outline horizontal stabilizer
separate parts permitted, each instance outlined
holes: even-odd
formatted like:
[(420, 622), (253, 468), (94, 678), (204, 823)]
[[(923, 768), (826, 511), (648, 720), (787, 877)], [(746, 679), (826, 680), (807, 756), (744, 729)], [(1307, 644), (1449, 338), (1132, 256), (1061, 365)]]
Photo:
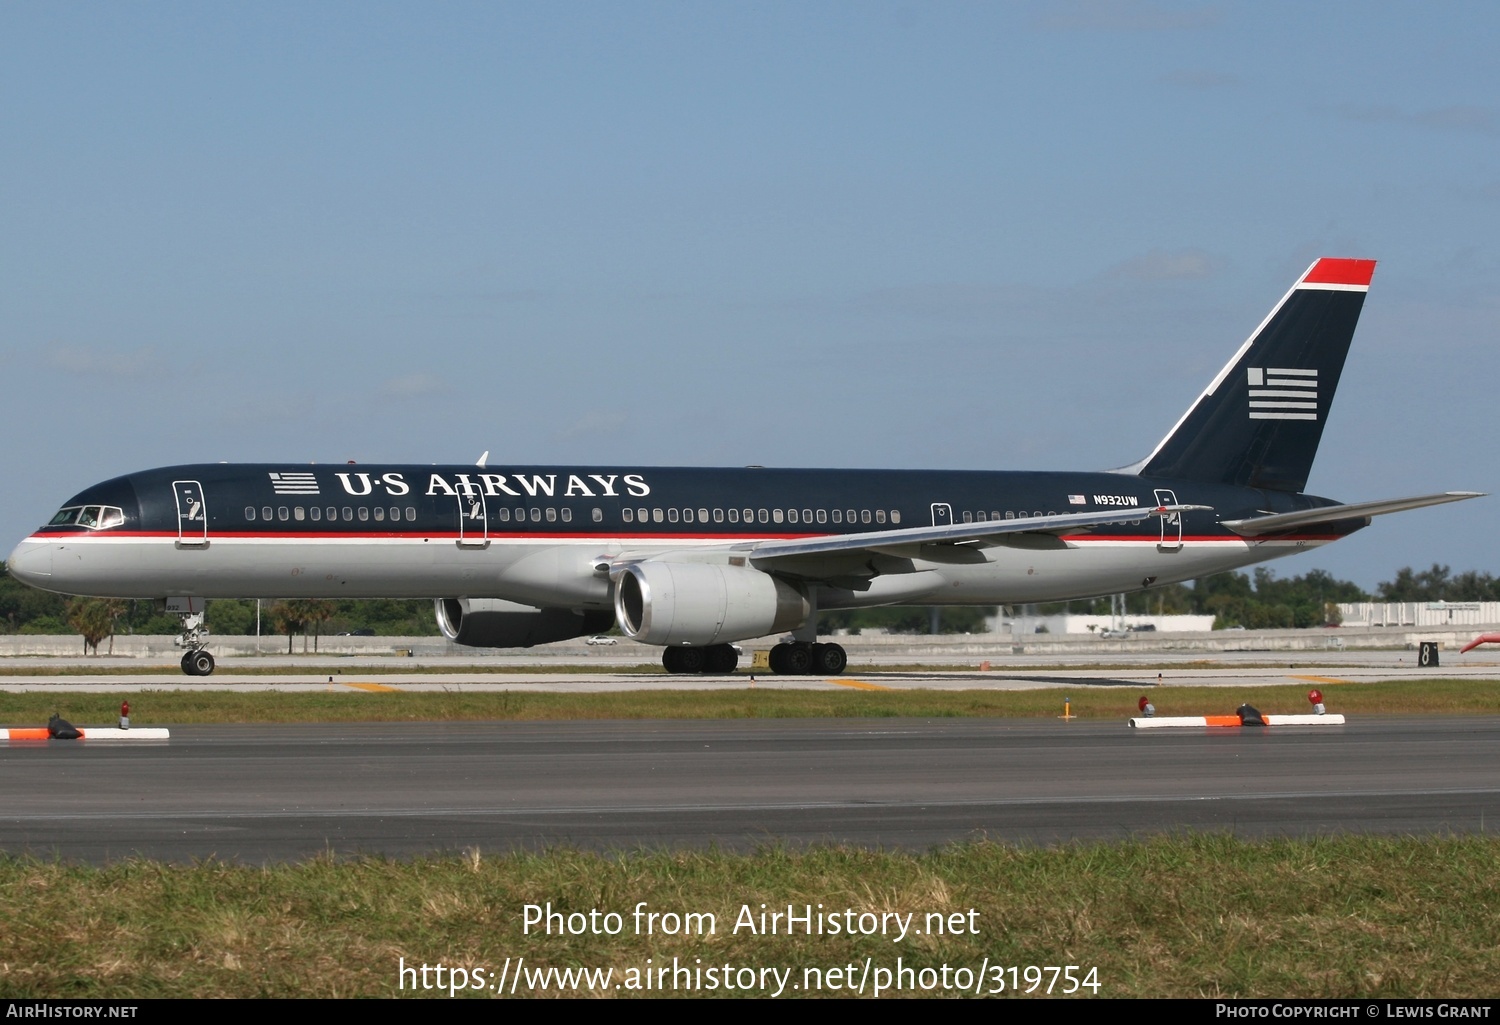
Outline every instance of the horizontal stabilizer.
[(1446, 492), (1438, 494), (1407, 498), (1323, 507), (1315, 509), (1236, 520), (1223, 520), (1222, 525), (1235, 533), (1248, 537), (1262, 536), (1316, 525), (1339, 522), (1453, 502), (1483, 496), (1480, 492)]

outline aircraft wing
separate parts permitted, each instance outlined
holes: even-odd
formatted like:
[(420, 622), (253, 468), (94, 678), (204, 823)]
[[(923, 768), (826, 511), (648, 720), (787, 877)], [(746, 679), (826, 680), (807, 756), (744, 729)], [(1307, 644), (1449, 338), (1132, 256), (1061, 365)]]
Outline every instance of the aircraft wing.
[(1476, 497), (1483, 497), (1483, 493), (1465, 491), (1325, 507), (1301, 511), (1222, 521), (1221, 525), (1242, 536), (1255, 537), (1307, 527), (1374, 516), (1463, 500)]
[(766, 541), (749, 547), (749, 556), (758, 567), (769, 568), (778, 560), (807, 556), (858, 553), (868, 553), (912, 557), (924, 554), (918, 550), (935, 546), (947, 546), (1003, 544), (1007, 535), (1038, 534), (1056, 535), (1111, 524), (1137, 521), (1150, 517), (1163, 517), (1187, 511), (1211, 511), (1211, 507), (1199, 505), (1171, 505), (1154, 507), (1117, 508), (1105, 511), (1051, 515), (1027, 518), (874, 531), (800, 539)]

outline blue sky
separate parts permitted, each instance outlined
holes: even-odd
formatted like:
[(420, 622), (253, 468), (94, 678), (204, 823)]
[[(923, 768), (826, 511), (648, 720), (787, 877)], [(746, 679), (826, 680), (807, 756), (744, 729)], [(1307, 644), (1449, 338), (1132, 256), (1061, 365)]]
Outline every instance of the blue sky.
[[(1083, 2), (1062, 3), (0, 4), (0, 352), (4, 549), (92, 481), (152, 465), (218, 460), (471, 462), (488, 449), (492, 462), (1095, 469), (1144, 456), (1302, 270), (1319, 254), (1380, 260), (1309, 489), (1348, 502), (1450, 489), (1500, 491), (1494, 349), (1500, 322), (1500, 5)], [(1500, 572), (1494, 498), (1386, 518), (1341, 544), (1274, 565), (1284, 576), (1322, 567), (1370, 588), (1405, 564)]]

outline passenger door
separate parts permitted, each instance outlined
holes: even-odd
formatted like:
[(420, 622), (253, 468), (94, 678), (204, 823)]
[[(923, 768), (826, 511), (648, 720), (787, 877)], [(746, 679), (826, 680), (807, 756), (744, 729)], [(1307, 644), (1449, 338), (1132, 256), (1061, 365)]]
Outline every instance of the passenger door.
[(201, 483), (194, 481), (173, 481), (173, 488), (178, 517), (178, 547), (195, 548), (206, 548), (209, 542), (206, 503)]

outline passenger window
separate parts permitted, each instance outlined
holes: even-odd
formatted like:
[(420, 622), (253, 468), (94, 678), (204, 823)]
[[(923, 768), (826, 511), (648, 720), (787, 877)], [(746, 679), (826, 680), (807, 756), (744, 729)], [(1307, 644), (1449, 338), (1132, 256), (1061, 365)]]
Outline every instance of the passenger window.
[(654, 508), (652, 511), (652, 518), (655, 523), (662, 523), (665, 519), (665, 514), (661, 508)]
[(758, 519), (760, 523), (764, 524), (769, 521), (768, 509), (761, 508), (758, 512)]
[(720, 508), (715, 508), (713, 511), (713, 521), (716, 523), (720, 523), (724, 522), (724, 510)]
[(354, 518), (352, 507), (343, 507), (342, 512), (343, 520), (346, 522), (352, 522)]
[(261, 508), (261, 518), (267, 521), (271, 521), (274, 515), (272, 507), (267, 506)]
[(842, 511), (835, 508), (832, 512), (832, 522), (835, 524), (842, 524)]
[[(248, 521), (254, 521), (256, 518), (256, 511), (254, 507), (245, 507), (245, 519)], [(56, 522), (56, 517), (54, 517), (54, 522)]]
[(1005, 520), (1013, 520), (1015, 517), (1014, 512), (1007, 510), (1005, 513)]
[(972, 512), (967, 510), (962, 513), (962, 521), (965, 523), (969, 523), (973, 521), (973, 516)]
[(500, 522), (509, 522), (510, 518), (510, 510), (506, 507), (501, 507), (496, 510), (496, 519)]
[[(373, 511), (374, 519), (378, 522), (383, 522), (384, 518), (384, 511), (383, 507), (375, 507)], [(300, 514), (300, 509), (298, 511)]]
[(302, 507), (295, 507), (293, 511), (294, 519), (299, 522), (305, 520), (305, 509)]
[(755, 522), (754, 510), (748, 508), (743, 510), (743, 516), (745, 524), (751, 524)]
[(667, 518), (669, 522), (674, 523), (678, 522), (679, 518), (678, 510), (675, 508), (671, 508), (667, 510)]
[(530, 522), (537, 523), (541, 522), (542, 513), (540, 507), (534, 507), (530, 509)]
[(571, 508), (565, 507), (561, 509), (560, 514), (562, 522), (567, 523), (571, 522), (572, 517)]
[(627, 507), (622, 509), (621, 514), (623, 522), (628, 523), (633, 522), (633, 510)]
[(846, 511), (846, 519), (848, 523), (852, 524), (857, 522), (857, 515), (856, 510), (851, 509)]
[(797, 509), (790, 509), (786, 511), (786, 516), (789, 523), (797, 523), (799, 515)]
[(728, 509), (728, 522), (732, 524), (737, 524), (739, 521), (739, 510), (734, 508)]
[(407, 522), (414, 522), (416, 518), (416, 512), (414, 507), (406, 507), (405, 512)]
[(894, 524), (899, 524), (901, 520), (900, 510), (891, 510), (891, 522)]
[(330, 522), (336, 521), (338, 518), (338, 510), (334, 507), (327, 507), (326, 512), (326, 519)]
[(827, 519), (827, 511), (821, 508), (816, 511), (816, 520), (818, 524), (824, 524)]
[(321, 520), (321, 507), (311, 507), (309, 511), (311, 520), (316, 522)]
[(557, 518), (557, 511), (555, 507), (547, 507), (545, 511), (545, 517), (548, 522), (556, 522)]
[(772, 520), (776, 523), (782, 523), (784, 518), (783, 510), (778, 508), (771, 511), (772, 513)]
[(886, 520), (886, 515), (885, 510), (876, 510), (875, 515), (876, 523), (880, 524), (884, 524)]
[(705, 523), (709, 522), (709, 517), (708, 510), (701, 507), (698, 511), (698, 521), (701, 523)]
[(389, 517), (392, 522), (399, 522), (401, 519), (401, 511), (399, 507), (392, 507), (389, 511)]
[(802, 522), (806, 524), (811, 524), (813, 521), (813, 512), (809, 509), (804, 509), (802, 512)]
[(290, 516), (288, 507), (278, 507), (277, 512), (277, 516), (279, 520), (284, 522), (289, 520)]
[(591, 512), (592, 521), (596, 523), (602, 523), (604, 518), (602, 509), (598, 507), (594, 507)]
[(987, 517), (985, 510), (980, 510), (975, 514), (977, 522), (986, 522)]
[(364, 522), (369, 520), (369, 507), (358, 507), (358, 516), (360, 521)]

